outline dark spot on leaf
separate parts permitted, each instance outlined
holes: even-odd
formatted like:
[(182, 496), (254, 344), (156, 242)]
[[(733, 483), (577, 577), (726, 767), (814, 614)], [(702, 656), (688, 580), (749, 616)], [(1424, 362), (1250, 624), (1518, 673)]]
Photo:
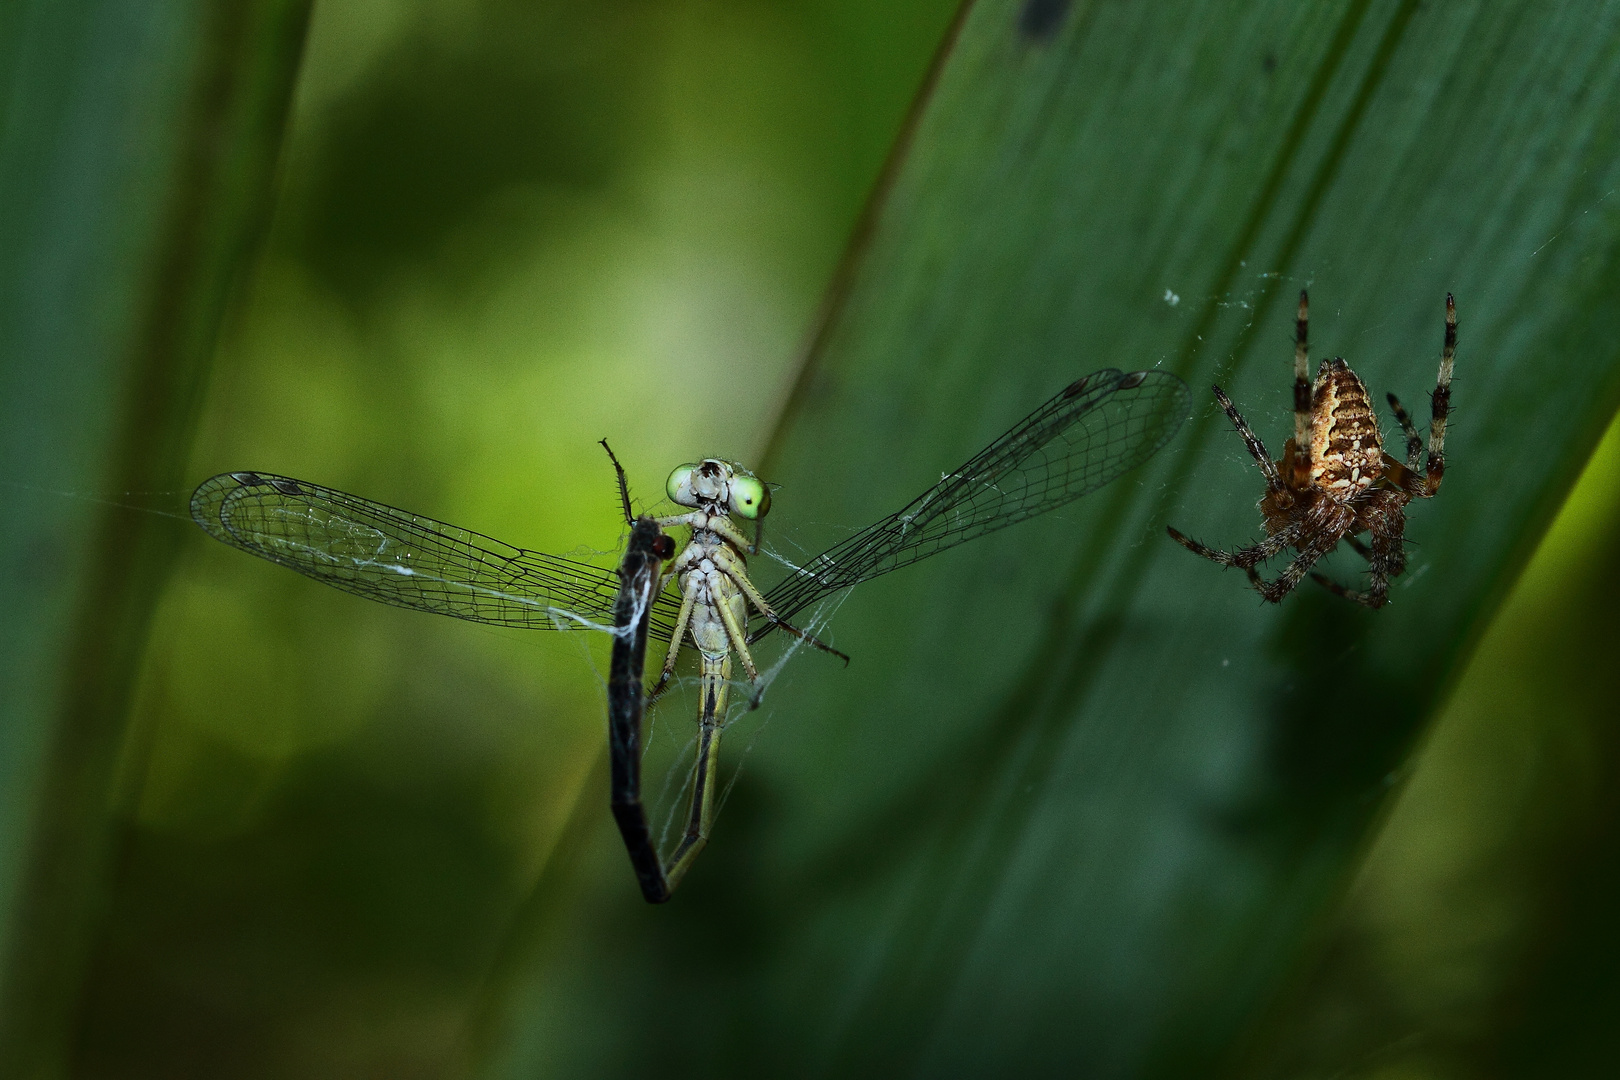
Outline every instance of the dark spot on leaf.
[(1019, 31), (1027, 38), (1044, 41), (1054, 36), (1067, 16), (1070, 6), (1069, 0), (1026, 0), (1019, 17)]
[(1262, 59), (1262, 68), (1265, 73), (1269, 74), (1275, 71), (1278, 62), (1275, 53), (1267, 52)]

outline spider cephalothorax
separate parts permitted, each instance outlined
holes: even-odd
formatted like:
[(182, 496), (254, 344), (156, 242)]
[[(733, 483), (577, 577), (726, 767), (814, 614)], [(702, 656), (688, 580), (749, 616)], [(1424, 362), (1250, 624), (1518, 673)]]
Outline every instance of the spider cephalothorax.
[[(1424, 445), (1408, 413), (1392, 393), (1387, 398), (1406, 437), (1406, 461), (1400, 461), (1384, 452), (1376, 415), (1364, 384), (1340, 357), (1322, 362), (1313, 387), (1308, 378), (1307, 340), (1308, 301), (1301, 291), (1296, 326), (1294, 435), (1285, 445), (1282, 460), (1274, 462), (1220, 387), (1213, 392), (1266, 477), (1267, 488), (1260, 504), (1267, 536), (1262, 542), (1233, 552), (1212, 549), (1170, 528), (1170, 536), (1196, 554), (1225, 565), (1243, 568), (1266, 601), (1279, 602), (1341, 539), (1368, 560), (1370, 581), (1367, 592), (1355, 592), (1312, 572), (1312, 577), (1338, 595), (1376, 609), (1386, 601), (1390, 579), (1404, 571), (1404, 508), (1411, 499), (1433, 497), (1445, 472), (1443, 447), (1456, 338), (1454, 298), (1447, 296), (1445, 335), (1437, 385), (1431, 397), (1432, 413), (1426, 466), (1418, 471)], [(1266, 582), (1254, 568), (1290, 546), (1299, 552), (1276, 580)], [(1361, 532), (1369, 533), (1370, 546), (1355, 538)]]

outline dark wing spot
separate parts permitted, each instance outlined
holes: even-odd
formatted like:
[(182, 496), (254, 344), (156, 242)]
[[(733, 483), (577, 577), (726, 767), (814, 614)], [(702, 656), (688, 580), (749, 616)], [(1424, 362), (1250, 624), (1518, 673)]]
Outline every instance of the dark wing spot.
[(1019, 16), (1019, 32), (1027, 38), (1044, 41), (1054, 36), (1064, 21), (1071, 6), (1069, 0), (1026, 0)]
[(282, 494), (292, 496), (300, 496), (305, 493), (296, 481), (278, 478), (269, 482), (273, 488)]
[(230, 474), (233, 479), (244, 486), (252, 487), (260, 485), (265, 482), (256, 473), (250, 472), (239, 472)]
[(1118, 385), (1118, 389), (1131, 389), (1141, 385), (1145, 380), (1147, 372), (1143, 371), (1139, 371), (1125, 375)]
[(1077, 380), (1068, 386), (1065, 390), (1063, 394), (1064, 399), (1071, 399), (1077, 396), (1084, 391), (1090, 379), (1089, 375)]

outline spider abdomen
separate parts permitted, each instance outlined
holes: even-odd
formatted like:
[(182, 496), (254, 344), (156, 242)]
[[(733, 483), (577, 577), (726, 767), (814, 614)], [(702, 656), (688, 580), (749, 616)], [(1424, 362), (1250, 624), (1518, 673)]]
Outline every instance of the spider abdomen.
[(1382, 442), (1375, 412), (1364, 384), (1341, 358), (1322, 362), (1313, 390), (1310, 422), (1311, 442), (1311, 484), (1337, 500), (1348, 501), (1370, 488), (1382, 473)]

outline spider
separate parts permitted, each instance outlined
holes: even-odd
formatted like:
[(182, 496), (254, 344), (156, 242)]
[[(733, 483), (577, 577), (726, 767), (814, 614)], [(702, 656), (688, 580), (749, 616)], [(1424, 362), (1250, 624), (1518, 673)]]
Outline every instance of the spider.
[[(1294, 405), (1295, 430), (1275, 463), (1220, 386), (1212, 390), (1264, 475), (1267, 489), (1259, 504), (1267, 536), (1257, 544), (1230, 552), (1210, 548), (1169, 527), (1170, 537), (1194, 553), (1226, 566), (1241, 567), (1266, 601), (1279, 603), (1309, 571), (1315, 580), (1339, 596), (1376, 609), (1386, 602), (1390, 580), (1405, 570), (1404, 538), (1405, 506), (1414, 498), (1433, 498), (1444, 476), (1444, 444), (1456, 339), (1456, 317), (1453, 296), (1447, 295), (1444, 343), (1432, 408), (1426, 467), (1418, 471), (1423, 444), (1410, 416), (1393, 393), (1386, 395), (1406, 439), (1405, 463), (1384, 452), (1375, 412), (1364, 384), (1340, 357), (1320, 364), (1314, 386), (1308, 382), (1308, 296), (1301, 290), (1296, 325)], [(1370, 585), (1366, 592), (1355, 592), (1310, 570), (1342, 540), (1368, 561)], [(1291, 546), (1299, 552), (1276, 580), (1265, 581), (1255, 567)], [(1364, 531), (1370, 535), (1370, 547), (1355, 537)]]

